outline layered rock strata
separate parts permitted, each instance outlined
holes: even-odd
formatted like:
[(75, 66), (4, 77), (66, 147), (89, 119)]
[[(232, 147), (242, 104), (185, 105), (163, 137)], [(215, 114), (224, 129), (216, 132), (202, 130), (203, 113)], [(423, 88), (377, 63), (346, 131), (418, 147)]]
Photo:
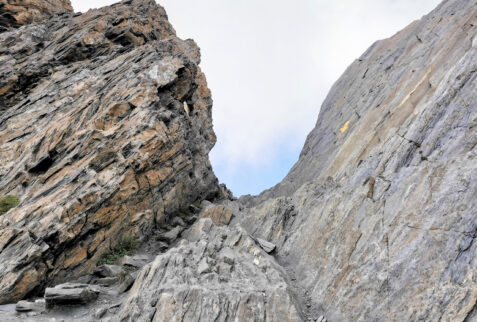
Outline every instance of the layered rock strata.
[(50, 0), (46, 1), (42, 0), (0, 0), (0, 32), (6, 31), (10, 28), (15, 28), (28, 23), (37, 22), (41, 22), (48, 18), (58, 14), (67, 13), (72, 14), (72, 8), (69, 0)]
[[(477, 162), (477, 5), (476, 1), (445, 0), (434, 11), (387, 40), (378, 41), (348, 68), (331, 90), (296, 165), (280, 184), (254, 197), (226, 200), (227, 190), (218, 186), (206, 156), (216, 140), (211, 126), (211, 98), (199, 65), (199, 50), (192, 41), (178, 40), (162, 9), (151, 0), (130, 0), (81, 15), (64, 13), (49, 20), (0, 33), (0, 193), (20, 196), (20, 204), (0, 218), (0, 302), (22, 299), (40, 289), (92, 271), (76, 280), (91, 288), (101, 285), (98, 303), (88, 297), (88, 308), (74, 308), (83, 315), (80, 320), (131, 321), (471, 321), (477, 320)], [(102, 266), (93, 271), (101, 256), (125, 236), (138, 238), (145, 245), (134, 255), (117, 260), (122, 266)], [(19, 312), (34, 306), (36, 302), (20, 302)], [(55, 317), (55, 311), (48, 311), (41, 318)]]
[(286, 282), (286, 272), (240, 227), (216, 226), (210, 218), (199, 219), (192, 228), (183, 235), (185, 239), (176, 247), (159, 256), (150, 264), (144, 267), (129, 294), (128, 298), (124, 301), (119, 317), (121, 321), (301, 321)]
[(242, 197), (243, 204), (254, 206), (236, 217), (248, 231), (277, 245), (276, 257), (282, 265), (293, 270), (298, 285), (311, 300), (310, 311), (321, 311), (332, 321), (470, 321), (476, 320), (477, 279), (477, 136), (477, 2), (448, 0), (443, 2), (432, 12), (389, 39), (378, 41), (350, 66), (332, 88), (322, 107), (316, 126), (308, 137), (299, 160), (282, 183), (254, 198)]
[(9, 302), (21, 299), (53, 283), (91, 271), (99, 259), (123, 238), (145, 239), (158, 225), (163, 225), (178, 212), (187, 213), (188, 205), (217, 196), (219, 188), (207, 157), (216, 140), (211, 121), (212, 100), (203, 74), (198, 66), (200, 59), (199, 49), (192, 40), (184, 41), (176, 37), (163, 9), (152, 0), (133, 0), (120, 3), (80, 15), (71, 13), (54, 16), (40, 23), (9, 30), (0, 34), (0, 195), (17, 195), (21, 203), (0, 218), (0, 302)]

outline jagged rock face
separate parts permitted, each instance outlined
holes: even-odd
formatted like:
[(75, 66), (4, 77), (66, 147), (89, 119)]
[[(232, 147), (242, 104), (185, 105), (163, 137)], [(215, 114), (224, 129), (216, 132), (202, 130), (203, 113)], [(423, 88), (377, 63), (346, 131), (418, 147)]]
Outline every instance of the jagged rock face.
[(150, 264), (142, 269), (140, 274), (122, 307), (119, 321), (277, 321), (302, 321), (290, 294), (283, 269), (239, 227), (217, 227), (210, 218), (200, 219), (183, 237), (187, 238), (177, 247), (158, 257)]
[(198, 66), (200, 59), (199, 49), (192, 40), (183, 41), (177, 38), (163, 9), (152, 0), (127, 1), (80, 15), (63, 14), (38, 23), (0, 33), (0, 195), (14, 194), (20, 197), (20, 204), (0, 218), (0, 302), (9, 302), (20, 299), (45, 286), (92, 270), (100, 257), (124, 236), (146, 237), (155, 226), (194, 202), (213, 197), (219, 190), (207, 156), (216, 140), (211, 121), (212, 102), (205, 78)]
[(377, 42), (361, 57), (352, 64), (334, 86), (323, 105), (316, 127), (309, 135), (299, 160), (283, 182), (256, 198), (244, 198), (242, 203), (256, 206), (235, 217), (252, 234), (277, 244), (276, 258), (282, 265), (293, 269), (299, 287), (310, 296), (312, 304), (307, 313), (322, 313), (332, 321), (468, 321), (477, 318), (477, 242), (477, 76), (477, 3), (473, 1), (448, 0), (441, 3), (437, 9), (389, 39)]
[(40, 0), (0, 0), (0, 33), (13, 27), (15, 28), (28, 23), (36, 22), (40, 22), (56, 14), (65, 13), (71, 13), (73, 10), (69, 0), (50, 0), (46, 1)]
[[(332, 89), (322, 107), (316, 127), (308, 137), (299, 160), (282, 183), (256, 197), (245, 197), (237, 201), (196, 202), (226, 194), (212, 173), (207, 155), (216, 140), (211, 125), (211, 97), (199, 67), (199, 50), (193, 42), (178, 40), (162, 9), (151, 0), (127, 1), (82, 15), (62, 14), (42, 23), (0, 33), (0, 195), (13, 194), (20, 197), (20, 204), (0, 218), (0, 303), (20, 299), (42, 287), (91, 271), (102, 254), (126, 235), (146, 239), (157, 224), (165, 223), (156, 237), (158, 256), (143, 268), (124, 301), (99, 310), (110, 321), (256, 321), (343, 321), (474, 321), (477, 316), (477, 95), (477, 2), (449, 0), (390, 39), (377, 42), (345, 72)], [(123, 258), (121, 263), (139, 268), (156, 253)], [(193, 219), (173, 217), (189, 205), (200, 219), (187, 230)], [(130, 275), (124, 292), (136, 276)]]

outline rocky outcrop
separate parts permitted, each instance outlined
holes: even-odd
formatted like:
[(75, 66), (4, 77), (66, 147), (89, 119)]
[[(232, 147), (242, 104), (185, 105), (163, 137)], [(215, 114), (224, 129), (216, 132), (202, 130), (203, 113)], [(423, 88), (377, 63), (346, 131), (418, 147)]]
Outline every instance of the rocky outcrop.
[[(18, 196), (20, 203), (0, 218), (0, 302), (19, 300), (58, 283), (75, 282), (48, 288), (44, 300), (21, 302), (16, 306), (21, 318), (41, 314), (41, 319), (76, 317), (78, 321), (385, 321), (474, 321), (477, 316), (477, 214), (477, 2), (445, 0), (434, 11), (387, 40), (378, 41), (348, 68), (325, 99), (315, 128), (308, 137), (298, 161), (283, 182), (257, 196), (234, 200), (225, 187), (218, 185), (207, 156), (215, 141), (211, 120), (211, 98), (199, 66), (199, 50), (191, 40), (178, 40), (163, 11), (153, 0), (127, 0), (115, 5), (80, 15), (65, 13), (37, 23), (0, 33), (0, 195)], [(0, 320), (18, 321), (0, 305)], [(115, 252), (105, 262), (97, 268), (98, 261), (112, 248)], [(70, 301), (84, 303), (85, 307), (61, 307)], [(45, 303), (60, 307), (43, 312)], [(137, 244), (142, 246), (134, 251), (127, 246)]]
[(200, 219), (184, 236), (185, 238), (178, 246), (159, 256), (150, 264), (143, 268), (121, 309), (120, 321), (302, 321), (300, 317), (288, 289), (285, 271), (239, 227), (216, 226), (210, 218)]
[(276, 258), (285, 267), (293, 270), (297, 285), (310, 300), (310, 311), (319, 311), (332, 321), (469, 321), (475, 318), (477, 295), (477, 211), (477, 70), (477, 2), (449, 0), (441, 3), (437, 9), (389, 39), (377, 42), (349, 67), (332, 88), (322, 107), (316, 127), (308, 137), (299, 160), (282, 183), (255, 198), (247, 197), (242, 199), (243, 204), (253, 206), (234, 217), (252, 234), (277, 244)]
[(54, 15), (65, 13), (72, 13), (72, 8), (69, 0), (50, 0), (46, 1), (42, 0), (0, 0), (0, 32), (6, 31), (10, 28), (15, 28), (25, 24), (36, 22), (40, 22)]
[(101, 257), (125, 237), (144, 241), (159, 224), (163, 226), (178, 213), (187, 215), (189, 205), (207, 199), (213, 199), (220, 191), (208, 159), (208, 154), (216, 140), (211, 121), (212, 102), (205, 78), (198, 66), (200, 59), (199, 49), (192, 40), (178, 40), (163, 9), (152, 0), (133, 0), (120, 3), (80, 15), (64, 14), (30, 25), (0, 33), (0, 189), (0, 195), (17, 195), (21, 203), (0, 218), (0, 302), (11, 302), (42, 290), (46, 286), (91, 271)]

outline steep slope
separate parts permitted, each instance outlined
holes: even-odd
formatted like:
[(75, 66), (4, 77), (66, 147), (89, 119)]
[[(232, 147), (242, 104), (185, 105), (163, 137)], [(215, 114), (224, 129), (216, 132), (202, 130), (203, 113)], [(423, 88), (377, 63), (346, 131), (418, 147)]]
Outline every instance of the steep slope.
[(477, 185), (477, 3), (473, 1), (445, 0), (432, 12), (389, 39), (377, 42), (347, 69), (331, 90), (323, 105), (316, 126), (307, 139), (299, 160), (282, 183), (254, 198), (243, 198), (242, 203), (257, 207), (244, 210), (237, 220), (252, 234), (277, 244), (276, 256), (280, 263), (291, 270), (304, 294), (312, 303), (307, 312), (321, 314), (337, 321), (460, 321), (476, 319), (477, 280)]
[(0, 35), (0, 196), (13, 195), (20, 197), (20, 205), (0, 217), (0, 303), (11, 302), (37, 292), (47, 285), (91, 271), (101, 257), (124, 238), (146, 239), (159, 224), (166, 222), (178, 212), (186, 212), (190, 204), (213, 198), (220, 192), (207, 155), (216, 141), (211, 122), (212, 102), (205, 78), (198, 66), (200, 59), (199, 49), (192, 40), (178, 40), (163, 9), (152, 0), (127, 1), (80, 15), (69, 13), (51, 17), (38, 24), (29, 24), (17, 29), (11, 28)]
[[(477, 247), (474, 241), (477, 235), (477, 80), (477, 2), (449, 0), (443, 2), (432, 12), (389, 39), (377, 42), (350, 67), (334, 86), (323, 105), (316, 127), (309, 135), (299, 160), (282, 183), (256, 197), (245, 197), (236, 202), (222, 203), (235, 215), (224, 237), (228, 246), (231, 232), (246, 230), (256, 244), (270, 250), (270, 242), (277, 246), (268, 260), (283, 267), (278, 273), (287, 283), (287, 291), (293, 302), (293, 308), (286, 305), (278, 321), (292, 320), (290, 313), (296, 311), (301, 320), (322, 321), (324, 315), (330, 321), (471, 321), (476, 319), (477, 283)], [(145, 267), (122, 308), (122, 319), (132, 322), (142, 312), (156, 322), (170, 316), (190, 321), (211, 320), (227, 321), (241, 318), (238, 301), (233, 301), (233, 284), (230, 280), (220, 285), (219, 296), (206, 301), (200, 296), (218, 287), (213, 281), (221, 269), (212, 266), (206, 280), (189, 268), (195, 260), (196, 246), (185, 243), (175, 252), (159, 256), (153, 264)], [(271, 303), (270, 290), (264, 288), (262, 297), (252, 296), (251, 307), (257, 308), (248, 319), (275, 321), (262, 309)], [(220, 254), (221, 244), (214, 250), (205, 245), (203, 253), (213, 264)], [(234, 259), (254, 251), (253, 246), (233, 248)], [(168, 276), (180, 276), (177, 291), (168, 282)], [(140, 298), (145, 292), (153, 301), (145, 302)], [(189, 309), (199, 315), (189, 317)], [(190, 254), (191, 259), (178, 254)]]
[[(318, 178), (348, 176), (355, 171), (358, 162), (363, 162), (374, 155), (372, 150), (383, 151), (385, 146), (395, 140), (400, 140), (407, 134), (406, 138), (421, 144), (430, 129), (422, 133), (415, 129), (412, 134), (408, 129), (415, 123), (426, 123), (427, 120), (418, 119), (418, 115), (425, 113), (437, 103), (440, 108), (434, 106), (434, 110), (445, 110), (446, 104), (438, 101), (438, 87), (452, 86), (453, 80), (445, 79), (450, 68), (456, 66), (473, 76), (472, 43), (477, 24), (475, 13), (475, 1), (453, 1), (445, 0), (435, 10), (420, 20), (414, 22), (391, 38), (376, 42), (346, 70), (342, 77), (334, 84), (323, 104), (315, 127), (308, 136), (299, 159), (284, 180), (275, 187), (263, 193), (264, 197), (279, 196), (293, 193), (306, 182)], [(434, 119), (425, 124), (432, 128), (438, 119)], [(424, 152), (424, 158), (434, 151), (429, 149)], [(405, 165), (412, 160), (402, 160)], [(460, 147), (461, 151), (466, 148), (465, 144)], [(448, 133), (448, 127), (441, 130)]]
[[(84, 289), (89, 300), (100, 293), (98, 301), (79, 308), (51, 309), (36, 318), (40, 321), (75, 316), (81, 321), (331, 321), (475, 321), (477, 317), (477, 95), (477, 1), (445, 0), (432, 12), (387, 40), (379, 41), (350, 66), (333, 87), (324, 102), (315, 128), (309, 135), (299, 159), (283, 182), (255, 197), (227, 200), (211, 169), (207, 156), (215, 141), (211, 120), (211, 97), (199, 65), (199, 50), (191, 40), (178, 40), (163, 11), (153, 0), (125, 0), (118, 4), (83, 14), (49, 12), (41, 23), (25, 25), (10, 24), (0, 36), (0, 197), (8, 194), (20, 197), (19, 205), (0, 217), (0, 302), (11, 302), (39, 292), (46, 286), (75, 279), (83, 284), (66, 284), (48, 290), (49, 294), (77, 294)], [(141, 240), (148, 253), (123, 258), (116, 266), (96, 266), (99, 259), (125, 236)], [(0, 319), (14, 322), (28, 316), (1, 312)], [(16, 305), (20, 313), (40, 304), (29, 302)], [(120, 272), (128, 287), (118, 286), (119, 277), (110, 272)], [(157, 240), (157, 247), (145, 247)], [(127, 273), (133, 267), (139, 271)]]

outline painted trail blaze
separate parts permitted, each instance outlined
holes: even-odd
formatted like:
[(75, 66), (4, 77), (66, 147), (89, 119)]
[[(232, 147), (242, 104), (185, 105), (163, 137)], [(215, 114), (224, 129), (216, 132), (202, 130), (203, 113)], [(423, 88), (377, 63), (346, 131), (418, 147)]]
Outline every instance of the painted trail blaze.
[(340, 130), (341, 133), (343, 133), (347, 131), (348, 130), (350, 121), (349, 120), (347, 121), (346, 122)]

